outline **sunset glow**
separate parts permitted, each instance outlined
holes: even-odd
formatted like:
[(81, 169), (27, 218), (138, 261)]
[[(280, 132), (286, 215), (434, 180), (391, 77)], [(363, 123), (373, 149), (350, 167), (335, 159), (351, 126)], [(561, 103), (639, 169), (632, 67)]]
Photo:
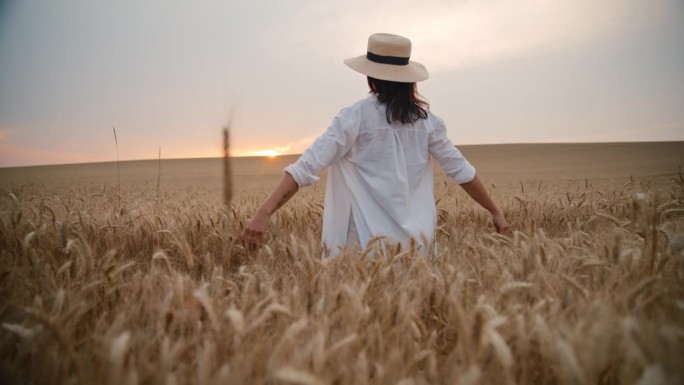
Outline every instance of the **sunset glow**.
[(256, 156), (275, 157), (281, 155), (281, 153), (277, 151), (273, 150), (261, 150), (263, 151), (258, 151), (250, 153), (251, 156)]

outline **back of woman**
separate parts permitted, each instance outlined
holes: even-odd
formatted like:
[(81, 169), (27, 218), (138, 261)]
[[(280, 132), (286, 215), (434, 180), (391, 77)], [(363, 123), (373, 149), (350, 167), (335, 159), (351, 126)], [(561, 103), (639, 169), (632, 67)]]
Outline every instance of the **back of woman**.
[(492, 213), (497, 231), (505, 231), (508, 226), (501, 212), (491, 199), (476, 175), (474, 167), (467, 161), (448, 138), (444, 121), (429, 112), (428, 105), (418, 95), (415, 82), (427, 79), (427, 72), (421, 64), (409, 60), (411, 45), (409, 39), (391, 34), (374, 34), (368, 40), (368, 54), (345, 60), (345, 64), (358, 72), (366, 75), (371, 95), (340, 111), (328, 128), (304, 153), (296, 162), (285, 169), (285, 176), (272, 195), (264, 202), (255, 216), (245, 228), (244, 237), (248, 243), (258, 244), (268, 228), (268, 218), (300, 188), (317, 182), (319, 173), (329, 166), (325, 198), (322, 237), (324, 248), (333, 256), (345, 247), (365, 247), (372, 238), (380, 236), (389, 242), (407, 244), (413, 239), (420, 244), (433, 242), (436, 217), (433, 190), (432, 158), (436, 159), (449, 177), (461, 185), (471, 197)]
[[(446, 166), (450, 175), (460, 183), (470, 182), (475, 174), (475, 170), (461, 155), (447, 138), (443, 122), (433, 114), (426, 112), (425, 118), (418, 118), (413, 123), (387, 122), (387, 104), (380, 102), (377, 94), (372, 95), (341, 111), (332, 123), (328, 131), (307, 150), (297, 162), (284, 170), (292, 175), (300, 187), (317, 182), (317, 174), (326, 166), (330, 166), (326, 192), (322, 239), (333, 255), (337, 253), (335, 246), (365, 246), (374, 236), (383, 236), (387, 242), (408, 244), (411, 238), (421, 243), (425, 241), (432, 242), (436, 218), (434, 201), (432, 160), (433, 156)], [(356, 232), (349, 233), (349, 226), (355, 227)]]

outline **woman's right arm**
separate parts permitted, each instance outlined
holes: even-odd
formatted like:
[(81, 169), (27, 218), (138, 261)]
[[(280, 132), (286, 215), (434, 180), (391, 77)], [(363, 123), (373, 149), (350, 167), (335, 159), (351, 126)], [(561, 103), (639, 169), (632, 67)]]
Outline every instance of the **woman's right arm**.
[(355, 113), (349, 109), (343, 109), (333, 120), (327, 130), (315, 140), (312, 144), (301, 156), (295, 163), (288, 166), (285, 171), (291, 175), (300, 187), (311, 185), (319, 180), (318, 176), (320, 172), (331, 164), (335, 160), (345, 155), (350, 149), (354, 143), (357, 137), (359, 129), (359, 120)]
[(358, 120), (351, 116), (348, 109), (343, 109), (333, 120), (326, 132), (317, 138), (314, 142), (295, 163), (286, 167), (284, 176), (279, 184), (270, 196), (265, 200), (245, 227), (243, 233), (243, 239), (248, 246), (255, 247), (263, 243), (264, 237), (268, 231), (271, 215), (286, 203), (300, 188), (314, 183), (319, 180), (318, 174), (334, 160), (344, 155), (350, 149), (358, 134)]
[(251, 247), (255, 247), (261, 244), (266, 233), (268, 232), (271, 215), (286, 203), (290, 198), (296, 194), (299, 188), (298, 185), (292, 176), (286, 172), (279, 184), (269, 197), (265, 200), (245, 227), (243, 233), (243, 238), (247, 245)]

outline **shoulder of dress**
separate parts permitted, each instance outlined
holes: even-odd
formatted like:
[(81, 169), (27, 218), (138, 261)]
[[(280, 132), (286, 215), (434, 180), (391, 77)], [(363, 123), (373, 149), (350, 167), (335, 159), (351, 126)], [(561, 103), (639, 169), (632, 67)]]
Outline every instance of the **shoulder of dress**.
[(357, 115), (367, 106), (375, 103), (375, 99), (370, 97), (360, 100), (340, 110), (339, 115), (347, 115), (345, 116)]
[(426, 117), (430, 120), (440, 121), (443, 122), (443, 119), (436, 115), (431, 111), (428, 111), (428, 117)]
[(427, 118), (426, 120), (429, 127), (433, 128), (440, 125), (445, 125), (445, 123), (443, 119), (429, 111), (428, 112)]
[(365, 98), (361, 99), (354, 103), (351, 107), (362, 108), (365, 106), (373, 105), (374, 106), (378, 103), (377, 98), (375, 95), (371, 94)]

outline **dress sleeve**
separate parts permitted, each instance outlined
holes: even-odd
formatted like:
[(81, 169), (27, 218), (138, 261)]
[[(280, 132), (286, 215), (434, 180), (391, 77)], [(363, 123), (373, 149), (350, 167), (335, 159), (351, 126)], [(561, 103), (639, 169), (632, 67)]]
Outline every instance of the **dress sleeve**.
[(429, 152), (437, 160), (447, 176), (454, 180), (459, 184), (467, 183), (473, 180), (476, 174), (476, 170), (464, 157), (447, 136), (446, 129), (443, 121), (438, 118), (438, 122), (434, 130), (429, 134)]
[(315, 140), (313, 144), (300, 156), (296, 162), (286, 167), (284, 171), (290, 174), (300, 187), (311, 185), (319, 180), (318, 174), (325, 168), (329, 166), (333, 161), (342, 157), (348, 152), (356, 139), (359, 131), (359, 120), (351, 110), (347, 108), (342, 110), (333, 120), (327, 130)]

